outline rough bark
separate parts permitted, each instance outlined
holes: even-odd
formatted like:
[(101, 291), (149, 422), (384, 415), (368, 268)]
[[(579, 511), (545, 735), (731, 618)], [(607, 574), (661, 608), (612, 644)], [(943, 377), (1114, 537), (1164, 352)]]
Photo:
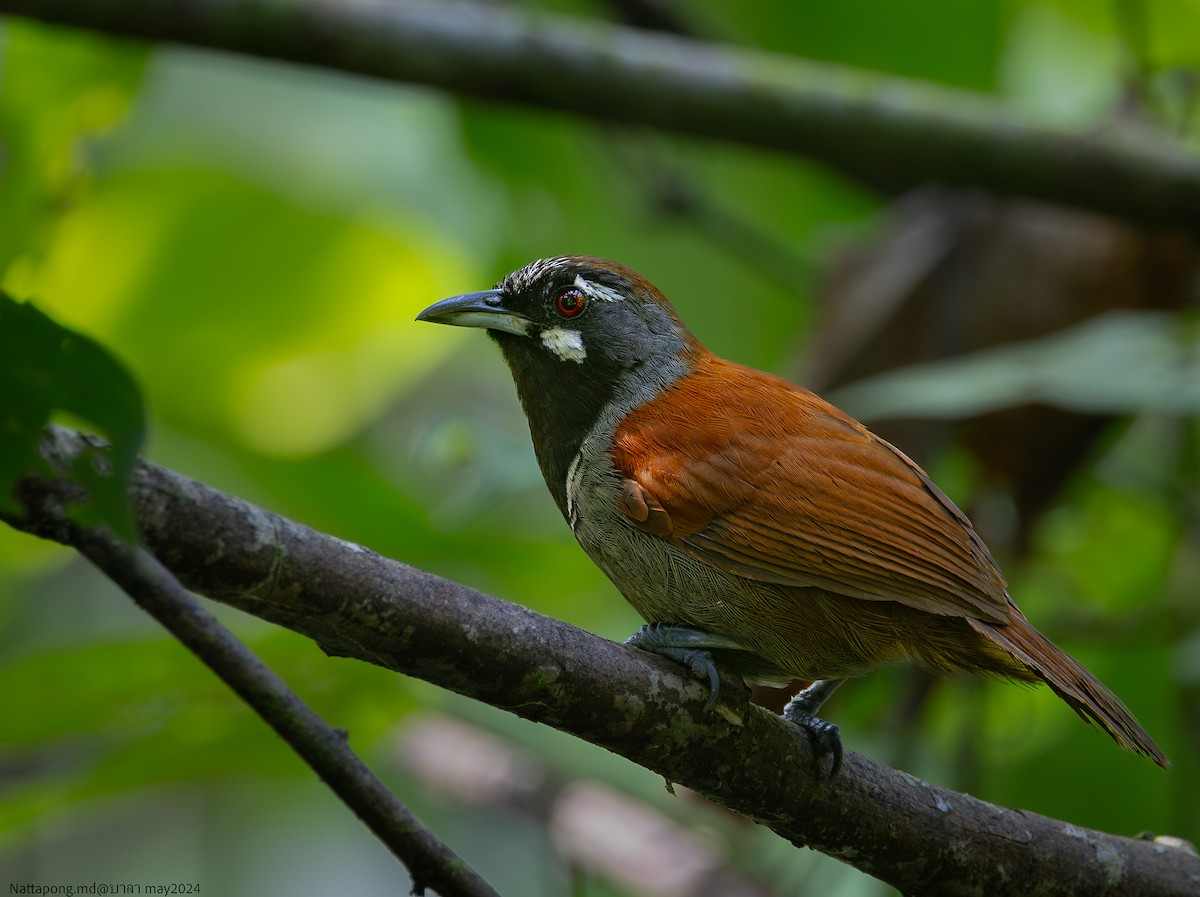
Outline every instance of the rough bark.
[[(808, 742), (799, 731), (747, 701), (747, 691), (727, 681), (716, 713), (704, 713), (706, 689), (669, 663), (313, 530), (153, 464), (141, 463), (131, 484), (135, 511), (146, 547), (190, 589), (311, 637), (331, 654), (358, 658), (433, 683), (598, 744), (773, 829), (785, 839), (832, 855), (912, 895), (1107, 895), (1111, 897), (1182, 897), (1200, 892), (1200, 858), (1179, 847), (1089, 830), (1029, 812), (1000, 807), (932, 785), (849, 751), (840, 776), (828, 783), (816, 768)], [(30, 475), (17, 492), (27, 514), (9, 523), (33, 533), (72, 545), (80, 537), (64, 510), (79, 497), (77, 488), (63, 481)], [(70, 431), (52, 430), (43, 453), (57, 470), (69, 470), (83, 439)]]

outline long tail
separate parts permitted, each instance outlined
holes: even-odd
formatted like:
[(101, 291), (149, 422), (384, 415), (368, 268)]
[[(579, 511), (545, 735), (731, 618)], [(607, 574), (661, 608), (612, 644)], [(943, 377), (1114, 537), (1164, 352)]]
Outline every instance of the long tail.
[(1121, 747), (1147, 756), (1164, 769), (1170, 767), (1170, 761), (1119, 698), (1081, 665), (1039, 633), (1014, 606), (1010, 621), (1005, 624), (995, 624), (973, 619), (967, 620), (975, 630), (1003, 649), (1009, 652), (1038, 676), (1084, 720), (1098, 725)]

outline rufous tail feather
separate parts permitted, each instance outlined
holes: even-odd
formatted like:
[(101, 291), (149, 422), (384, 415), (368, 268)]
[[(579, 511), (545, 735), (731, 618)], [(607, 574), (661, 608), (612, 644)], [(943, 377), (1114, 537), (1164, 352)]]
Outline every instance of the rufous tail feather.
[(1169, 768), (1170, 762), (1162, 750), (1142, 727), (1118, 697), (1080, 664), (1044, 637), (1015, 608), (1009, 624), (995, 624), (973, 619), (968, 620), (975, 630), (1010, 653), (1027, 666), (1086, 721), (1097, 724), (1121, 747), (1147, 756), (1164, 769)]

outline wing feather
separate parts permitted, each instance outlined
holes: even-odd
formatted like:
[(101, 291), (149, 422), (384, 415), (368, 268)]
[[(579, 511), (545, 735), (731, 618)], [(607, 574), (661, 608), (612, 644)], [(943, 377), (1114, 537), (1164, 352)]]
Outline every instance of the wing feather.
[[(747, 578), (789, 586), (814, 586), (865, 600), (894, 601), (932, 613), (1006, 623), (1011, 612), (1004, 578), (965, 515), (902, 453), (823, 400), (780, 379), (706, 355), (697, 362), (696, 370), (654, 401), (628, 414), (615, 435), (614, 462), (622, 478), (633, 523), (675, 544), (696, 559)], [(721, 402), (722, 395), (737, 395), (736, 403)]]

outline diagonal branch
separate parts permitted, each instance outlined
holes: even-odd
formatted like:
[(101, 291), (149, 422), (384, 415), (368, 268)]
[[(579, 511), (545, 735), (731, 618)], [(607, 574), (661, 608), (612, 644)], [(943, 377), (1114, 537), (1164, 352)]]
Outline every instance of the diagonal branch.
[(60, 515), (57, 522), (71, 544), (207, 665), (295, 750), (409, 870), (415, 895), (430, 887), (443, 897), (498, 897), (497, 892), (448, 847), (433, 836), (350, 749), (343, 734), (334, 729), (298, 697), (286, 684), (195, 600), (158, 560), (105, 531), (81, 526)]
[(1030, 196), (1157, 224), (1200, 227), (1200, 160), (1143, 133), (1136, 138), (1114, 132), (1078, 135), (1037, 126), (983, 95), (793, 58), (474, 3), (353, 0), (294, 2), (290, 0), (0, 0), (0, 11), (125, 36), (226, 50), (386, 79), (424, 84), (472, 97), (516, 103), (811, 156), (870, 183), (901, 189), (929, 180)]
[[(728, 682), (716, 715), (703, 712), (706, 689), (681, 677), (673, 665), (310, 529), (168, 470), (142, 462), (131, 486), (136, 515), (149, 550), (189, 588), (314, 638), (330, 654), (353, 656), (430, 682), (596, 743), (771, 828), (794, 844), (813, 846), (911, 894), (954, 895), (1005, 893), (1158, 897), (1194, 895), (1200, 885), (1200, 858), (1180, 848), (1085, 829), (1035, 814), (1003, 808), (926, 783), (850, 752), (838, 779), (820, 782), (807, 741), (774, 715), (748, 704), (745, 691)], [(76, 537), (63, 512), (80, 494), (67, 482), (28, 476), (17, 491), (27, 515), (8, 522), (26, 531), (70, 544)], [(85, 442), (78, 434), (54, 428), (43, 445), (43, 455), (57, 470), (66, 471)]]

